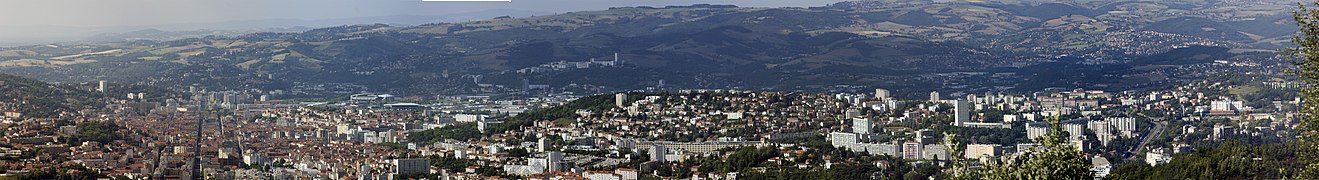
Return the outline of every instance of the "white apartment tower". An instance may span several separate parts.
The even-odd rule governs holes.
[[[932,102],[939,102],[940,98],[939,98],[940,96],[938,92],[937,91],[932,91],[930,94],[930,98],[928,99]]]
[[[624,93],[619,93],[615,95],[615,101],[616,107],[625,107],[624,104],[627,100],[627,95]]]

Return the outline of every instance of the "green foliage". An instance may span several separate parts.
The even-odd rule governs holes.
[[[476,169],[476,173],[482,175],[482,176],[493,177],[510,177],[510,175],[501,168],[497,167],[487,166],[480,166]]]
[[[91,170],[81,166],[74,166],[72,167],[54,169],[51,171],[33,171],[26,174],[20,175],[15,178],[21,180],[89,180],[105,178],[109,178],[109,176],[92,171]]]
[[[879,162],[889,162],[885,167],[876,166],[870,163],[835,163],[832,167],[827,169],[822,167],[804,168],[798,168],[790,164],[779,166],[775,166],[767,167],[765,172],[753,171],[740,171],[739,178],[754,179],[920,179],[933,178],[938,179],[942,167],[926,162],[918,163],[914,166],[897,157],[889,156],[874,156],[872,160]]]
[[[960,158],[950,158],[951,169],[951,179],[975,179],[977,175],[972,172],[964,161]],[[964,154],[965,146],[961,146],[961,143],[959,142],[956,134],[945,132],[944,137],[944,145],[947,150],[950,154]]]
[[[460,172],[464,170],[468,166],[476,165],[477,161],[470,159],[460,159],[452,157],[430,156],[432,166],[447,170],[450,172]]]
[[[465,124],[441,127],[408,134],[408,139],[414,142],[427,143],[441,141],[445,139],[468,140],[483,137],[480,131],[476,129],[476,124],[467,123],[469,124]]]
[[[1054,127],[1053,131],[1041,139],[1041,148],[1026,151],[1017,156],[1008,157],[996,163],[989,164],[983,170],[971,172],[967,174],[956,174],[962,178],[1003,179],[1087,179],[1095,177],[1089,162],[1084,153],[1072,146],[1066,144],[1066,140],[1059,126],[1059,120],[1055,117],[1050,120]]]
[[[122,139],[122,136],[116,132],[121,128],[121,127],[111,122],[106,122],[91,121],[87,122],[83,122],[76,125],[78,132],[74,137],[80,142],[94,141],[102,143],[109,143],[113,141]]]
[[[518,158],[525,158],[530,156],[531,154],[527,149],[521,148],[510,148],[505,151],[509,157]]]
[[[510,118],[505,119],[503,123],[489,126],[488,134],[501,133],[510,130],[515,130],[523,127],[532,125],[535,121],[543,120],[556,121],[560,120],[569,121],[578,117],[575,111],[581,109],[596,112],[601,112],[614,107],[614,94],[601,94],[599,95],[589,96],[580,98],[559,106],[529,111]],[[627,93],[630,100],[635,100],[647,95],[658,95],[667,93]]]
[[[1303,87],[1298,95],[1303,99],[1300,110],[1302,134],[1306,141],[1307,149],[1313,151],[1319,148],[1319,111],[1319,88],[1315,88],[1319,85],[1319,9],[1306,6],[1300,2],[1298,10],[1294,11],[1293,17],[1301,29],[1301,33],[1293,38],[1293,42],[1301,46],[1289,50],[1294,56],[1300,58],[1295,63],[1297,68],[1294,72],[1303,79]],[[1318,158],[1314,156],[1310,156],[1305,159],[1311,162],[1297,178],[1319,178],[1319,162],[1315,162]],[[1312,6],[1319,6],[1319,2],[1312,2]]]
[[[1025,123],[1016,123],[1013,128],[1009,129],[1003,128],[986,128],[964,127],[946,127],[951,128],[951,131],[956,132],[959,138],[959,141],[975,144],[1007,144],[1030,143],[1025,131],[1020,130],[1025,128]]]
[[[389,147],[394,150],[403,150],[407,149],[407,146],[404,145],[396,142],[385,142],[381,143],[378,143],[375,145],[380,146],[384,146]]]
[[[767,159],[778,156],[780,154],[776,149],[769,147],[763,148],[747,147],[738,149],[726,158],[724,159],[724,163],[719,164],[717,168],[722,172],[747,172],[747,169],[751,167],[756,167],[762,164]]]
[[[1319,9],[1314,9],[1314,7],[1307,7],[1304,3],[1300,3],[1298,8],[1293,15],[1296,22],[1301,28],[1301,33],[1293,38],[1293,42],[1301,46],[1287,49],[1296,59],[1295,62],[1296,68],[1291,71],[1301,77],[1303,83],[1306,87],[1300,89],[1299,95],[1306,101],[1302,101],[1301,115],[1303,134],[1308,140],[1312,141],[1319,140],[1319,119],[1319,99],[1319,88],[1315,88],[1319,85]],[[1313,5],[1319,6],[1319,2],[1314,2]]]
[[[1305,146],[1294,143],[1283,143],[1259,145],[1253,145],[1232,141],[1211,149],[1202,150],[1191,154],[1177,156],[1167,163],[1155,166],[1151,166],[1142,162],[1133,162],[1119,166],[1109,178],[1116,179],[1278,179],[1302,175],[1301,169],[1307,165],[1302,159],[1306,154]]]
[[[92,108],[103,107],[103,102],[99,101],[99,97],[89,92],[70,87],[57,85],[48,84],[37,80],[24,78],[16,76],[4,74],[0,74],[0,102],[13,103],[22,104],[14,108],[26,117],[34,117],[45,118],[56,117],[62,112],[71,112],[86,108]]]

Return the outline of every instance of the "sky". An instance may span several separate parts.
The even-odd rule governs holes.
[[[591,10],[599,10],[620,6],[651,6],[704,4],[729,4],[756,7],[806,7],[821,6],[844,0],[510,0],[513,2],[424,2],[420,0],[9,0],[0,5],[0,26],[57,26],[80,27],[135,26],[189,23],[201,23],[274,19],[288,19],[311,20],[402,15],[441,15],[493,10],[516,10],[554,13]]]

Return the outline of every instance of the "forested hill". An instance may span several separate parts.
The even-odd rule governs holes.
[[[6,74],[0,74],[0,111],[7,112],[18,112],[27,117],[56,117],[62,113],[73,113],[82,109],[98,107],[104,104],[100,101],[100,96],[88,91],[74,88],[67,86],[49,84],[41,81]]]

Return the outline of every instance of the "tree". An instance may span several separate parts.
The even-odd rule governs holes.
[[[78,132],[73,136],[81,142],[94,141],[102,143],[109,143],[113,141],[122,139],[122,136],[117,133],[117,132],[121,127],[111,122],[88,121],[88,122],[77,123],[76,127]]]
[[[1277,143],[1257,145],[1249,144],[1237,141],[1230,141],[1214,148],[1207,148],[1188,154],[1179,154],[1168,163],[1152,166],[1142,162],[1131,162],[1120,166],[1107,178],[1118,179],[1273,179],[1286,178],[1297,171],[1305,168],[1306,164],[1295,160],[1302,158],[1299,153],[1305,147],[1295,143]]]
[[[404,150],[408,149],[407,146],[396,142],[384,142],[382,143],[377,143],[376,145],[380,146],[384,146],[389,147],[393,150]]]
[[[1319,162],[1315,162],[1314,150],[1319,148],[1319,143],[1315,143],[1319,138],[1319,101],[1315,101],[1319,98],[1319,77],[1319,9],[1313,8],[1319,5],[1319,1],[1311,2],[1311,6],[1306,6],[1306,3],[1298,3],[1298,9],[1293,12],[1293,17],[1300,29],[1300,33],[1293,37],[1293,41],[1298,47],[1289,48],[1284,51],[1290,54],[1296,67],[1290,71],[1300,77],[1303,85],[1298,94],[1302,99],[1300,111],[1302,143],[1310,147],[1309,157],[1302,159],[1311,162],[1296,178],[1309,179],[1319,178]]]

